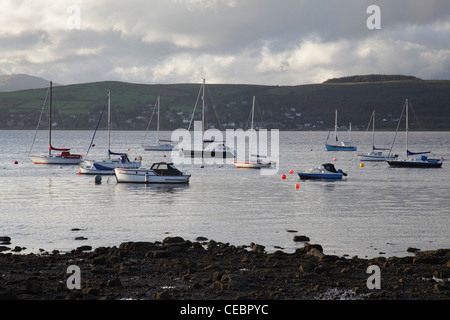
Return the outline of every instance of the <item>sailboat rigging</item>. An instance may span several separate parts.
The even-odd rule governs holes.
[[[253,100],[251,112],[251,121],[250,136],[249,155],[249,159],[245,161],[234,161],[235,166],[238,168],[253,168],[257,169],[262,168],[268,168],[272,166],[272,164],[270,161],[266,162],[262,161],[262,157],[258,154],[254,155],[252,153],[254,140],[253,142],[254,134],[253,126],[254,124],[254,118],[255,100],[256,100],[255,96],[253,96]]]
[[[52,142],[52,113],[53,87],[52,82],[50,82],[49,91],[50,95],[49,102],[49,116],[48,120],[49,142],[49,150],[48,155],[42,156],[33,155],[29,155],[29,158],[36,164],[69,164],[67,165],[78,164],[83,161],[83,156],[79,154],[71,154],[69,148],[57,148],[53,147]],[[52,154],[52,151],[57,151],[62,152],[58,155]],[[41,119],[40,117],[39,123]],[[32,146],[30,150],[31,152]],[[34,139],[33,142],[34,145]]]
[[[409,128],[408,111],[410,103],[407,98],[406,100],[399,120],[399,125],[401,120],[404,111],[405,112],[406,122],[406,130],[405,128],[406,136],[406,156],[409,158],[403,159],[389,160],[387,161],[390,166],[396,168],[402,167],[413,168],[440,168],[443,163],[443,159],[435,159],[429,158],[423,154],[431,153],[431,151],[419,152],[411,152],[409,149]],[[411,157],[409,156],[420,155],[419,157]],[[391,150],[395,140],[395,138],[391,148]],[[399,126],[398,124],[396,134]]]
[[[363,161],[380,161],[393,160],[399,156],[388,153],[390,154],[385,154],[384,155],[382,151],[379,150],[390,150],[386,148],[381,148],[375,147],[375,110],[374,110],[370,119],[368,129],[372,121],[372,151],[367,153],[362,153],[358,154],[359,158]]]
[[[184,157],[197,158],[215,158],[219,159],[230,158],[235,158],[235,152],[233,151],[221,141],[209,140],[205,140],[204,136],[205,118],[205,79],[203,79],[203,82],[199,92],[199,95],[197,99],[197,103],[201,93],[202,105],[202,110],[201,133],[201,147],[194,145],[194,148],[181,148],[181,153],[182,151]],[[190,128],[193,119],[195,114],[195,110],[197,106],[196,102],[189,127]],[[211,143],[205,147],[205,142]],[[195,123],[194,128],[195,130]]]
[[[346,142],[342,141],[339,144],[338,141],[339,141],[337,135],[337,110],[335,110],[335,127],[334,125],[335,131],[335,143],[333,144],[328,144],[328,139],[329,135],[327,136],[327,140],[325,145],[328,152],[329,151],[356,151],[357,147],[353,145],[348,145]],[[348,132],[351,132],[351,123],[350,126],[350,131]]]
[[[155,108],[157,108],[157,129],[156,133],[157,137],[156,139],[158,144],[154,145],[141,143],[145,151],[171,151],[176,147],[173,145],[166,142],[172,142],[171,140],[164,140],[160,139],[160,96],[158,96],[156,103],[154,107],[152,115],[150,118],[149,123],[147,127],[146,133],[144,137],[143,141],[145,141],[153,116],[155,112]]]
[[[123,168],[139,168],[141,164],[141,160],[130,161],[126,153],[117,153],[111,151],[111,114],[110,91],[108,91],[107,99],[108,111],[107,127],[108,133],[108,158],[101,160],[84,160],[85,165],[80,167],[79,174],[114,174],[114,168],[120,167]],[[88,151],[92,145],[92,142],[95,136],[98,126],[97,126]],[[117,158],[112,158],[111,155],[120,156]],[[103,112],[103,110],[100,116],[99,121],[100,122]]]

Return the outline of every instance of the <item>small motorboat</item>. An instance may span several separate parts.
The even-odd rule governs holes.
[[[330,163],[325,163],[320,166],[320,167],[307,170],[298,174],[300,178],[304,180],[309,179],[335,180],[341,180],[343,177],[348,175],[340,169],[336,171],[334,164]]]
[[[189,182],[190,176],[180,171],[171,164],[173,163],[159,162],[153,164],[149,169],[143,168],[134,169],[118,168],[114,169],[116,178],[118,183],[156,183],[160,184],[167,183],[171,183],[180,184]]]

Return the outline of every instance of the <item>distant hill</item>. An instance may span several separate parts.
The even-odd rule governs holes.
[[[23,90],[31,89],[35,89],[48,87],[49,81],[41,78],[24,74],[16,74],[12,75],[0,75],[0,92],[7,92]],[[53,84],[56,86],[58,84]]]
[[[450,80],[423,80],[400,76],[382,76],[379,81],[355,81],[361,75],[345,79],[352,82],[327,83],[291,86],[275,86],[244,84],[207,84],[206,105],[208,106],[207,117],[208,123],[219,129],[246,129],[252,104],[252,96],[256,95],[257,105],[263,117],[264,122],[258,124],[268,129],[274,128],[282,130],[328,130],[334,128],[334,110],[338,109],[340,130],[347,130],[346,126],[351,122],[353,130],[366,130],[372,111],[376,109],[376,129],[381,130],[395,130],[406,98],[408,98],[414,109],[414,117],[410,117],[410,130],[443,130],[450,131]],[[113,127],[120,130],[146,130],[157,97],[161,95],[161,130],[173,130],[179,128],[187,128],[199,93],[200,83],[154,85],[110,81],[59,86],[53,90],[55,129],[75,129],[94,130],[101,110],[106,100],[107,90],[111,90],[111,105],[113,109]],[[11,92],[0,92],[0,129],[35,129],[46,97],[48,82],[46,88]],[[256,111],[255,120],[260,122],[261,116]],[[200,106],[195,110],[200,120]],[[153,121],[151,128],[157,126]],[[374,79],[371,75],[365,79]]]
[[[369,75],[356,75],[338,78],[329,79],[324,82],[325,84],[330,83],[353,83],[374,82],[398,81],[419,81],[423,79],[412,76],[398,75],[394,75],[372,74]]]

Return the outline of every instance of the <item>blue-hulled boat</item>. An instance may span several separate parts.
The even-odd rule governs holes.
[[[343,177],[348,175],[340,169],[338,170],[337,171],[333,163],[325,163],[320,166],[320,167],[307,170],[298,174],[300,178],[300,179],[305,180],[309,179],[330,180],[342,180]]]

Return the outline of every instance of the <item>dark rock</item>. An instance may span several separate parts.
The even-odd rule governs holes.
[[[254,252],[259,253],[264,253],[265,247],[261,245],[257,244],[256,244],[252,242],[250,245],[250,247]]]
[[[248,245],[235,246],[210,240],[208,251],[198,242],[191,243],[181,238],[154,243],[142,242],[123,243],[118,247],[100,247],[91,252],[75,250],[61,254],[0,254],[0,299],[22,299],[119,300],[123,299],[198,300],[270,299],[287,300],[309,300],[329,297],[329,291],[338,293],[331,295],[337,299],[344,292],[352,292],[348,299],[407,300],[448,300],[450,296],[448,273],[450,253],[447,249],[416,253],[414,257],[382,257],[371,259],[337,257],[324,254],[321,246],[308,244],[292,253],[277,251],[270,253],[258,249],[259,245],[252,243],[250,251]],[[82,289],[68,290],[64,278],[68,265],[78,265],[82,271]],[[369,290],[365,282],[368,278],[367,267],[374,264],[379,265],[382,273],[382,290]],[[23,289],[27,280],[27,290]],[[179,249],[183,251],[170,252]]]
[[[414,265],[415,264],[435,264],[446,263],[447,259],[443,256],[436,253],[438,252],[432,251],[417,251],[413,260]]]
[[[111,287],[122,287],[122,283],[120,279],[119,278],[115,278],[113,279],[108,282],[108,286]]]
[[[172,298],[172,296],[170,292],[166,290],[159,292],[156,293],[155,298],[158,300],[171,300]]]
[[[294,236],[293,241],[297,242],[306,241],[310,241],[310,238],[306,236],[302,235],[298,236]]]
[[[92,250],[92,246],[86,245],[82,246],[81,246],[76,249],[78,251],[88,251]]]
[[[19,297],[12,291],[2,287],[0,287],[0,300],[19,300]]]
[[[212,250],[216,248],[217,246],[217,242],[213,240],[210,240],[207,244],[207,248],[208,250]]]
[[[303,272],[312,272],[314,269],[312,265],[308,263],[303,263],[305,264],[300,265],[299,270]]]
[[[32,279],[27,279],[25,283],[26,287],[26,292],[29,293],[34,294],[38,294],[42,292],[42,286],[34,280]]]
[[[99,257],[97,257],[93,259],[93,264],[96,265],[103,265],[107,263],[107,259],[103,256]]]
[[[183,243],[186,241],[181,237],[167,237],[162,241],[163,245],[167,245],[177,243]]]

